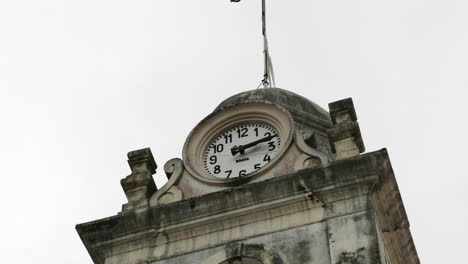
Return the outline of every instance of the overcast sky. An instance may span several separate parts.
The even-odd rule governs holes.
[[[256,88],[262,77],[262,51],[260,15],[260,0],[245,0],[235,4],[225,0],[135,0],[86,0],[74,1],[52,0],[0,0],[0,139],[1,185],[0,250],[3,263],[20,263],[79,264],[92,262],[74,228],[75,224],[115,215],[127,201],[118,181],[130,173],[126,158],[127,152],[150,146],[159,166],[155,179],[159,187],[166,181],[162,168],[167,160],[181,156],[182,146],[190,130],[225,98],[239,92]],[[466,244],[468,216],[467,144],[468,32],[468,2],[464,0],[315,0],[268,0],[268,29],[271,52],[278,86],[309,98],[326,109],[328,103],[348,97],[353,98],[367,151],[388,149],[410,221],[412,234],[422,263],[468,263]]]

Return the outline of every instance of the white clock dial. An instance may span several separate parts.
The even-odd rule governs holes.
[[[235,127],[228,130],[223,133],[217,138],[210,143],[204,154],[203,160],[205,169],[212,175],[219,178],[229,179],[237,177],[241,177],[251,173],[263,167],[275,158],[280,149],[281,138],[276,130],[270,126],[262,123],[256,124],[246,124]]]

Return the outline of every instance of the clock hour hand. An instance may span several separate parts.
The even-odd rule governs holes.
[[[244,154],[244,152],[245,150],[258,144],[261,143],[269,141],[278,135],[276,133],[275,135],[271,135],[258,140],[252,142],[247,144],[238,146],[234,146],[231,150],[232,155],[234,156],[238,153]]]

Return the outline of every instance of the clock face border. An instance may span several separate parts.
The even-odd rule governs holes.
[[[182,155],[186,170],[197,179],[205,183],[222,185],[251,179],[255,177],[263,174],[274,166],[281,158],[291,144],[294,132],[294,123],[293,119],[288,111],[282,107],[269,102],[258,102],[254,103],[245,103],[233,106],[211,114],[199,123],[190,133],[184,145]],[[203,158],[205,152],[209,145],[218,137],[226,131],[237,126],[250,123],[251,124],[260,123],[267,124],[277,131],[281,139],[280,150],[273,160],[259,169],[253,172],[241,177],[226,179],[216,177],[212,175],[205,169]]]

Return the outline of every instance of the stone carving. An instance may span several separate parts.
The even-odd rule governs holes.
[[[182,190],[176,185],[180,179],[182,175],[184,170],[184,166],[182,160],[178,158],[174,158],[165,163],[164,169],[167,176],[169,180],[162,188],[151,197],[150,202],[150,206],[155,206],[163,204],[171,203],[173,202],[182,200],[184,197]]]
[[[294,141],[299,150],[305,154],[302,158],[297,159],[295,166],[296,170],[299,170],[305,168],[313,168],[321,166],[326,166],[330,163],[330,158],[324,153],[317,150],[308,144],[305,138],[305,132],[296,131],[294,138]],[[308,139],[315,137],[313,133]]]
[[[156,171],[157,166],[155,162],[152,154],[149,148],[133,151],[132,151],[127,154],[128,158],[128,162],[132,172],[129,176],[121,180],[121,185],[128,200],[127,204],[123,205],[123,212],[133,211],[137,209],[142,209],[147,208],[149,199],[157,190],[157,189],[152,176]]]
[[[330,113],[334,126],[327,131],[332,148],[332,152],[336,153],[335,157],[337,160],[352,157],[364,152],[365,149],[360,130],[352,98],[349,98],[338,101],[329,104]]]

